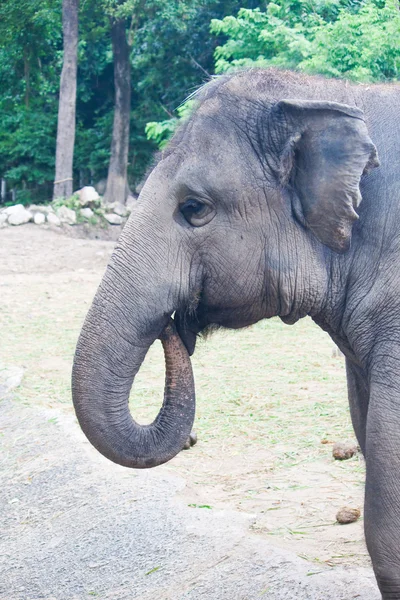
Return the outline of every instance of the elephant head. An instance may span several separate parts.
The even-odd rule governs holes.
[[[146,181],[137,204],[124,229],[85,322],[76,351],[73,373],[73,399],[81,427],[94,446],[112,461],[140,469],[161,464],[180,451],[189,435],[194,416],[194,388],[189,355],[193,353],[197,334],[215,326],[239,328],[276,315],[289,322],[322,310],[328,287],[327,257],[348,250],[360,196],[359,185],[362,174],[377,164],[375,148],[368,135],[362,112],[357,108],[331,102],[288,99],[271,100],[267,91],[255,94],[250,79],[233,77],[208,83],[198,96],[198,106],[188,121],[181,127]],[[127,405],[133,380],[151,344],[160,336],[166,353],[167,372],[164,405],[152,425],[140,426],[132,418]]]

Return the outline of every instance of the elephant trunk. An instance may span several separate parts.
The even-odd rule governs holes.
[[[72,388],[74,405],[80,426],[89,440],[104,456],[121,465],[133,468],[147,468],[159,465],[171,459],[182,449],[190,434],[195,414],[195,395],[193,375],[190,360],[185,347],[176,331],[174,323],[170,320],[160,337],[164,349],[166,368],[164,399],[160,412],[151,425],[141,426],[133,420],[128,407],[129,391],[139,367],[134,367],[134,372],[122,380],[109,379],[109,371],[102,377],[100,368],[95,381],[89,377],[85,361],[81,362],[79,344],[74,363]],[[144,358],[145,352],[140,348],[139,357],[132,359],[133,366]]]
[[[171,293],[166,293],[165,283],[150,296],[154,281],[147,271],[147,277],[139,278],[140,284],[134,287],[124,270],[119,269],[120,259],[126,249],[122,248],[115,253],[84,324],[77,346],[73,368],[72,385],[73,401],[80,426],[91,443],[107,458],[121,465],[134,468],[147,468],[159,465],[171,459],[182,449],[190,434],[195,415],[195,392],[190,358],[170,316],[173,311]],[[165,355],[166,371],[164,401],[157,417],[150,425],[140,426],[131,416],[128,404],[132,384],[150,346],[158,336],[161,340]],[[159,299],[161,292],[164,297],[164,304]]]

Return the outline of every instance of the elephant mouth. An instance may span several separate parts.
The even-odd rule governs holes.
[[[189,355],[192,356],[195,349],[197,337],[204,329],[206,327],[206,323],[204,323],[200,320],[200,316],[197,310],[188,314],[188,310],[184,310],[175,312],[174,320],[177,331]]]
[[[212,333],[220,328],[231,329],[238,329],[250,326],[262,319],[265,315],[260,313],[256,308],[250,308],[247,306],[241,306],[233,308],[229,307],[208,307],[203,304],[199,304],[195,311],[182,310],[176,311],[174,318],[177,331],[189,355],[192,356],[195,349],[198,336],[207,337]]]

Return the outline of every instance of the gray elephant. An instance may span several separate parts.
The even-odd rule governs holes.
[[[197,93],[197,106],[190,119],[182,125],[147,180],[136,207],[123,232],[85,322],[77,347],[73,373],[73,398],[80,425],[92,444],[109,459],[132,468],[154,467],[172,458],[186,442],[194,420],[194,386],[189,357],[194,351],[197,334],[213,327],[240,328],[277,315],[289,325],[308,314],[328,333],[346,356],[349,398],[354,429],[366,459],[365,536],[383,599],[400,600],[400,111],[400,87],[395,85],[361,85],[273,70],[249,70],[213,80]],[[163,407],[151,426],[138,426],[128,411],[128,398],[132,382],[151,344],[160,336],[166,354],[166,383]]]

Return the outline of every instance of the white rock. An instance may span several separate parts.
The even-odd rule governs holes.
[[[115,225],[119,225],[123,223],[124,219],[119,215],[112,213],[108,213],[104,215],[104,217],[110,224]]]
[[[47,215],[47,221],[51,224],[56,226],[60,226],[61,222],[57,215],[55,213],[51,212],[48,214]]]
[[[6,227],[7,225],[7,223],[8,215],[4,213],[0,213],[0,228],[2,227]]]
[[[91,186],[86,186],[82,188],[77,192],[79,195],[79,199],[82,206],[87,206],[91,203],[96,201],[99,200],[99,195],[95,188]]]
[[[137,197],[136,197],[132,195],[128,195],[126,202],[126,207],[129,212],[132,212],[133,208],[136,206],[137,202]]]
[[[72,225],[76,224],[76,214],[74,210],[70,209],[65,206],[61,206],[57,211],[57,215],[61,221],[62,223],[66,223],[70,225]]]
[[[34,223],[38,225],[41,225],[45,223],[46,217],[44,213],[40,212],[36,212],[35,214],[34,212]]]
[[[15,210],[8,214],[8,223],[16,226],[24,224],[28,222],[33,219],[33,214],[29,211],[24,208],[23,205],[15,205],[15,207],[21,207],[17,210]],[[14,208],[13,206],[9,208]]]
[[[52,206],[38,205],[33,204],[28,207],[28,210],[34,213],[38,212],[46,214],[50,212],[54,212]]]
[[[84,208],[80,210],[81,217],[82,216],[87,219],[91,218],[94,214],[94,212],[89,208]]]
[[[122,217],[126,216],[128,213],[128,211],[125,205],[121,203],[115,203],[113,207],[113,212],[118,215]]]
[[[21,204],[17,204],[12,206],[7,207],[4,209],[3,210],[6,215],[11,215],[20,212],[21,210],[25,210],[25,207]]]

